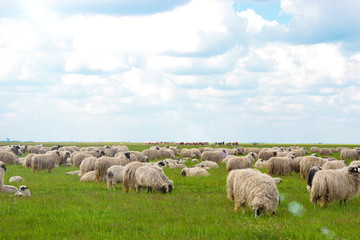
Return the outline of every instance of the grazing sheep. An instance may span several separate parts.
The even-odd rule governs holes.
[[[80,165],[82,161],[86,158],[91,157],[95,157],[91,154],[86,152],[87,153],[83,152],[76,152],[71,155],[71,162],[73,167],[79,168]]]
[[[175,155],[173,151],[169,149],[165,148],[160,148],[157,152],[157,157],[158,159],[165,158],[175,158]]]
[[[193,158],[201,158],[201,153],[199,149],[195,148],[191,148],[190,151],[196,156]]]
[[[214,168],[219,168],[219,165],[215,162],[209,161],[206,161],[202,162],[198,164],[197,163],[194,167],[209,168],[209,169]]]
[[[293,160],[293,171],[297,173],[301,172],[300,171],[300,164],[301,160],[305,157],[295,157]]]
[[[4,181],[4,177],[5,173],[7,170],[6,166],[4,162],[0,161],[0,193],[2,192],[4,184],[3,185]]]
[[[254,166],[256,168],[268,168],[268,161],[266,161],[262,159],[258,159],[258,162],[257,160]]]
[[[256,157],[255,153],[251,152],[246,155],[248,156],[241,157],[237,157],[235,156],[231,158],[229,158],[226,164],[226,168],[228,173],[233,170],[236,169],[252,168],[254,160]]]
[[[320,155],[332,155],[332,153],[330,149],[326,148],[321,148],[319,152]]]
[[[19,161],[18,157],[15,153],[8,151],[0,151],[0,161],[4,162],[6,164],[12,164],[19,163]]]
[[[96,175],[95,171],[88,171],[90,172],[86,172],[80,179],[81,182],[95,182],[96,180]]]
[[[76,171],[71,171],[66,173],[66,175],[79,175],[80,171],[81,170],[74,170]]]
[[[147,163],[135,162],[131,162],[125,166],[123,173],[123,188],[126,193],[127,191],[128,193],[129,189],[134,189],[135,187],[135,173],[138,168],[145,165]]]
[[[310,153],[319,153],[320,152],[320,148],[318,147],[311,147],[310,149]]]
[[[109,148],[105,149],[104,153],[105,153],[104,155],[108,157],[114,157],[116,153],[117,154],[119,150],[120,149],[114,148]]]
[[[325,163],[322,167],[324,169],[340,169],[344,167],[346,167],[345,161],[343,160],[338,160],[334,161],[329,161]]]
[[[298,149],[291,149],[291,152],[294,153],[296,159],[297,156],[298,157],[305,156],[306,152],[307,152],[305,148],[300,148]]]
[[[39,154],[45,154],[50,151],[52,150],[48,147],[41,147],[39,150]]]
[[[25,158],[23,165],[27,168],[31,168],[31,166],[32,158],[36,155],[38,154],[33,153],[29,153]]]
[[[142,154],[145,156],[147,156],[149,161],[154,160],[157,158],[157,151],[159,150],[155,149],[146,149],[142,151]]]
[[[148,162],[149,160],[149,158],[148,157],[143,155],[141,152],[137,151],[130,151],[131,154],[136,156],[138,162]]]
[[[263,159],[264,160],[268,160],[273,157],[276,157],[278,155],[277,151],[270,149],[261,149],[261,151],[259,153],[259,158]]]
[[[15,182],[22,182],[23,180],[23,178],[19,176],[12,176],[14,177],[10,177],[9,181],[10,183]]]
[[[58,163],[56,164],[61,165],[65,165],[67,162],[67,160],[71,155],[69,151],[60,151],[62,152],[58,152],[60,153],[60,157]]]
[[[20,146],[20,150],[23,154],[24,153],[28,152],[28,145],[22,145]]]
[[[9,185],[3,185],[3,192],[6,193],[16,193],[18,190],[15,186]]]
[[[320,207],[325,207],[329,203],[336,201],[340,201],[340,206],[342,201],[343,201],[345,205],[347,200],[358,195],[359,191],[360,183],[360,166],[355,166],[357,167],[352,167],[335,170],[322,170],[316,173],[313,179],[312,184],[310,195],[310,200],[316,208],[317,201],[320,200]]]
[[[222,150],[218,151],[204,151],[201,155],[201,161],[212,161],[218,163],[219,163],[228,155],[226,151],[227,150]]]
[[[120,165],[124,166],[129,163],[130,163],[130,155],[129,158],[125,157],[102,157],[98,159],[97,160],[95,163],[96,181],[105,181],[106,179],[105,180],[106,177],[108,168],[114,165]]]
[[[36,171],[42,170],[46,170],[47,169],[49,173],[50,173],[53,168],[55,168],[56,162],[57,164],[60,158],[60,155],[58,151],[53,151],[45,154],[38,154],[34,156],[33,157],[31,163],[31,168],[33,173]]]
[[[23,185],[21,186],[20,186],[19,190],[15,193],[15,197],[30,197],[31,195],[30,191],[29,191],[28,187],[27,187]]]
[[[189,149],[183,148],[180,152],[182,158],[196,158],[195,154]]]
[[[245,213],[245,205],[251,208],[255,213],[255,217],[259,217],[261,214],[270,213],[275,214],[274,212],[278,206],[279,202],[279,193],[276,187],[274,179],[268,175],[252,169],[239,169],[230,172],[227,179],[227,185],[228,199],[235,201],[235,206],[234,210],[237,211],[241,206],[243,214]]]
[[[185,167],[187,168],[182,169],[181,173],[183,177],[184,176],[191,177],[206,176],[210,176],[210,175],[206,169],[198,167],[189,168]]]
[[[165,175],[162,170],[156,167],[148,165],[146,165],[138,168],[135,173],[135,186],[136,192],[140,192],[141,188],[147,188],[148,192],[151,191],[157,190],[163,193],[167,193],[172,191],[173,185],[172,181],[167,178],[166,176],[161,175]],[[169,185],[171,185],[170,189]]]
[[[117,158],[127,159],[127,161],[132,162],[137,162],[138,160],[135,154],[129,151],[125,151],[123,152],[119,152],[114,156]]]
[[[280,178],[273,178],[273,179],[275,183],[275,184],[279,184],[282,183],[282,179]]]
[[[340,156],[341,160],[345,160],[349,159],[350,160],[355,160],[359,159],[360,153],[360,151],[359,150],[349,149],[343,149],[342,151],[341,149]]]
[[[290,154],[286,157],[273,157],[268,160],[268,171],[269,175],[273,176],[276,175],[276,176],[283,175],[289,175],[293,170],[293,165],[294,155],[291,154],[293,153],[288,153]]]
[[[169,149],[173,151],[175,156],[176,156],[180,154],[180,151],[178,147],[169,147]]]
[[[321,167],[327,162],[328,162],[327,160],[319,157],[311,156],[305,156],[300,162],[300,176],[302,179],[306,179],[308,176],[309,171],[313,166],[317,166]]]
[[[109,168],[107,171],[107,188],[115,190],[115,184],[118,183],[122,183],[123,181],[124,172],[125,166],[115,165],[110,167]]]
[[[31,153],[39,154],[39,148],[35,146],[29,146],[28,148],[28,152]]]
[[[316,173],[317,172],[323,169],[324,168],[317,166],[312,167],[309,171],[308,177],[307,188],[308,191],[311,191],[312,182],[314,177]]]
[[[87,157],[84,159],[82,161],[79,167],[80,169],[80,171],[79,176],[81,177],[86,173],[90,171],[94,171],[95,169],[95,164],[98,158],[95,157],[91,155],[92,156]]]

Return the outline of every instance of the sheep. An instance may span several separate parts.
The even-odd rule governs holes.
[[[176,156],[180,154],[180,151],[178,147],[169,147],[169,149],[173,151],[175,156]]]
[[[307,157],[303,157],[303,158],[300,162],[300,176],[302,179],[306,179],[308,175],[310,169],[314,166],[318,166],[320,167],[324,165],[324,164],[328,161],[319,157],[309,156],[305,156]]]
[[[10,177],[9,181],[10,183],[15,182],[22,182],[23,180],[23,178],[19,176],[12,176],[14,177]]]
[[[29,147],[28,148],[28,152],[31,153],[39,154],[39,148],[35,146],[31,146]]]
[[[142,151],[142,154],[145,156],[147,156],[149,161],[151,160],[155,160],[157,157],[157,151],[159,150],[153,149],[146,149]]]
[[[95,164],[98,158],[95,157],[91,155],[92,156],[87,157],[83,160],[82,161],[79,167],[80,169],[80,171],[79,176],[81,177],[86,173],[90,171],[94,171],[95,169]]]
[[[130,151],[130,153],[136,156],[138,162],[148,162],[149,160],[149,158],[148,157],[143,155],[141,152],[137,151]]]
[[[116,165],[109,167],[109,169],[107,171],[107,188],[109,189],[113,188],[111,189],[115,190],[115,184],[118,183],[122,183],[123,181],[124,170],[125,166]]]
[[[147,188],[149,192],[150,191],[157,190],[163,193],[167,193],[172,191],[169,188],[169,184],[167,180],[165,180],[163,176],[160,175],[164,174],[164,173],[155,167],[149,165],[145,165],[138,168],[135,173],[135,188],[136,192],[140,192],[141,188]]]
[[[349,159],[350,160],[355,160],[359,159],[360,153],[360,151],[359,150],[349,149],[343,149],[342,151],[341,149],[340,156],[341,160],[345,160]]]
[[[107,173],[108,168],[114,165],[120,165],[124,166],[129,163],[130,163],[130,153],[128,152],[126,153],[124,155],[124,153],[118,157],[110,158],[112,157],[102,157],[98,159],[97,160],[95,163],[96,181],[105,181],[105,180]]]
[[[0,151],[0,161],[4,162],[6,164],[14,164],[19,162],[18,156],[14,153],[9,151]]]
[[[329,161],[325,163],[322,167],[324,169],[340,169],[346,166],[345,161],[343,160],[340,161],[338,160],[334,161]]]
[[[206,151],[201,154],[201,161],[212,161],[218,163],[219,163],[228,155],[226,151],[227,150],[222,150],[218,151]]]
[[[257,160],[254,166],[256,168],[268,168],[268,161],[262,160],[263,159],[258,159],[258,162]]]
[[[310,153],[319,153],[320,152],[320,148],[318,147],[311,147],[310,149]]]
[[[80,178],[81,183],[82,182],[95,182],[96,180],[96,175],[95,171],[90,171],[86,173]]]
[[[58,163],[58,165],[65,165],[67,161],[67,159],[71,156],[69,151],[60,151],[62,152],[58,152],[60,153],[60,157]]]
[[[189,168],[185,167],[187,168],[183,168],[181,172],[182,176],[192,177],[203,176],[210,176],[210,175],[206,169],[198,167]]]
[[[195,148],[191,148],[190,151],[196,156],[193,158],[201,158],[201,154],[200,150]]]
[[[295,157],[293,161],[293,171],[297,173],[301,172],[300,171],[300,164],[301,160],[305,157],[301,156],[303,157]]]
[[[31,195],[30,191],[29,191],[28,187],[27,187],[23,185],[21,186],[20,186],[19,190],[15,193],[15,197],[30,197]]]
[[[181,169],[186,167],[186,165],[184,164],[174,163],[176,164],[168,164],[167,167],[170,168],[181,168]]]
[[[209,169],[214,168],[219,168],[219,165],[217,163],[210,161],[204,161],[200,163],[195,165],[194,167],[209,168]]]
[[[343,201],[345,205],[347,200],[358,195],[359,191],[360,183],[360,166],[355,166],[357,167],[352,167],[334,170],[323,170],[316,173],[313,179],[312,184],[310,195],[310,200],[314,205],[315,208],[319,199],[320,201],[320,207],[326,207],[327,203],[330,203],[336,201],[340,201],[340,206],[342,201]]]
[[[31,166],[32,158],[36,155],[38,154],[33,153],[29,153],[25,158],[23,165],[27,168],[31,168]]]
[[[291,149],[291,152],[293,152],[295,156],[296,159],[296,157],[305,156],[306,152],[307,152],[305,148],[301,148],[297,149]]]
[[[308,177],[307,188],[308,191],[311,191],[312,182],[314,177],[316,173],[317,172],[323,169],[324,168],[317,166],[312,167],[309,171]]]
[[[282,183],[282,179],[280,178],[273,178],[273,179],[275,183],[275,184],[279,184]]]
[[[135,187],[135,173],[138,168],[145,165],[145,163],[137,162],[131,162],[125,166],[123,173],[123,188],[126,193],[127,191],[128,193],[129,189],[134,189]]]
[[[270,213],[275,214],[275,211],[278,206],[279,202],[279,193],[276,187],[274,179],[268,175],[252,169],[238,169],[230,172],[227,178],[227,191],[229,199],[235,202],[235,206],[234,210],[237,211],[241,206],[243,214],[245,213],[245,204],[253,210],[255,214],[255,217],[259,217],[261,214]]]
[[[173,151],[169,149],[165,148],[160,148],[157,152],[157,157],[158,159],[165,158],[175,158],[175,155]]]
[[[332,153],[330,149],[326,148],[321,148],[319,152],[320,155],[332,155]]]
[[[275,150],[269,149],[261,149],[261,151],[259,153],[259,158],[263,159],[264,160],[268,160],[272,157],[276,157],[278,154]]]
[[[261,149],[259,148],[244,148],[244,153],[242,154],[246,154],[246,155],[251,152],[253,152],[257,154],[259,154]]]
[[[195,154],[189,149],[183,148],[180,152],[182,158],[188,158],[186,157],[191,158],[196,158]]]
[[[2,192],[4,184],[3,185],[4,181],[4,177],[6,170],[7,172],[6,164],[4,162],[0,161],[0,193]]]
[[[121,158],[128,159],[129,162],[134,162],[138,161],[138,160],[135,154],[129,151],[125,151],[123,152],[119,152],[114,156],[117,158]]]
[[[51,151],[49,147],[41,147],[39,150],[39,154],[44,154],[50,151]]]
[[[76,171],[71,171],[66,173],[66,175],[79,175],[80,171],[81,170],[74,170]]]
[[[82,161],[86,158],[91,157],[95,157],[92,154],[83,152],[76,152],[71,155],[71,162],[73,167],[79,168],[80,165]]]
[[[109,149],[105,149],[104,153],[105,153],[104,155],[108,157],[114,157],[116,153],[117,154],[119,150],[120,149],[114,148],[107,148]]]
[[[229,158],[226,164],[226,168],[228,173],[233,170],[236,169],[252,168],[254,160],[256,157],[255,153],[251,152],[246,155],[248,156],[242,157],[237,157]]]
[[[49,152],[45,154],[40,154],[33,156],[31,163],[31,168],[33,173],[36,171],[42,170],[46,170],[47,169],[49,173],[50,173],[53,168],[55,168],[55,164],[58,163],[60,156],[59,152],[57,151],[52,151],[54,152]]]
[[[360,161],[352,161],[351,163],[350,161],[349,167],[356,166],[360,165]]]
[[[18,190],[15,186],[9,185],[3,185],[3,192],[6,193],[16,193]]]
[[[28,152],[28,145],[22,145],[20,146],[20,150],[23,154],[24,153]]]
[[[273,157],[268,160],[268,171],[269,175],[273,176],[276,175],[276,176],[283,175],[289,175],[293,170],[293,163],[294,155],[291,155],[294,153],[289,153],[287,157]]]

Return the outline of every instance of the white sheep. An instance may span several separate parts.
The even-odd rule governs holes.
[[[183,177],[184,176],[191,177],[206,176],[210,176],[210,174],[206,169],[198,167],[189,168],[185,167],[187,168],[182,169],[181,173]]]
[[[11,177],[10,177],[9,181],[10,183],[15,182],[22,182],[23,180],[24,179],[20,176],[13,176]]]
[[[198,164],[197,163],[194,167],[207,168],[211,169],[212,168],[219,168],[219,165],[215,162],[209,161],[206,161],[202,162]]]
[[[0,151],[0,161],[1,161],[6,164],[15,164],[19,163],[19,161],[18,157],[15,153],[8,151]]]
[[[165,180],[163,176],[160,176],[164,173],[155,167],[149,165],[145,165],[138,168],[135,173],[135,186],[136,192],[140,192],[141,188],[145,188],[149,191],[152,191],[157,190],[163,193],[166,193],[171,192],[172,188],[170,191],[168,181]]]
[[[114,166],[109,167],[107,171],[107,187],[108,189],[113,188],[111,189],[115,190],[115,184],[118,183],[122,183],[123,181],[124,172],[125,166],[118,165],[114,165]]]
[[[38,171],[41,170],[45,170],[47,169],[49,173],[50,173],[53,168],[55,168],[56,163],[58,163],[60,158],[60,155],[58,151],[52,151],[45,154],[38,154],[32,157],[31,166],[32,172]]]
[[[252,168],[254,161],[255,160],[257,156],[255,153],[251,152],[245,156],[241,157],[237,157],[235,156],[227,160],[226,167],[228,173],[233,170],[236,169]]]
[[[19,187],[19,189],[15,194],[16,197],[30,197],[31,195],[30,191],[29,191],[28,187],[27,187],[23,185]]]

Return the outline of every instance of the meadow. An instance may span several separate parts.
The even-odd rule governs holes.
[[[287,176],[281,176],[283,182],[277,186],[282,200],[274,215],[266,215],[256,218],[251,210],[247,208],[245,214],[234,212],[234,203],[227,199],[226,186],[227,174],[225,164],[220,164],[220,168],[208,170],[212,176],[192,178],[181,176],[181,169],[172,169],[164,168],[164,172],[174,183],[174,191],[170,194],[152,193],[131,191],[125,194],[120,183],[115,191],[108,190],[105,182],[80,182],[78,176],[65,174],[78,169],[63,166],[56,168],[50,173],[43,171],[32,173],[31,170],[19,165],[8,165],[4,183],[18,187],[22,185],[28,186],[32,194],[30,198],[15,198],[11,193],[0,193],[0,239],[358,239],[357,227],[360,223],[360,196],[348,201],[346,206],[339,207],[339,203],[331,203],[325,208],[315,208],[309,200],[309,193],[306,189],[307,181],[301,179],[297,172]],[[94,146],[115,145],[119,143],[62,143],[63,145]],[[131,150],[141,151],[150,147],[139,143],[124,143]],[[18,175],[24,178],[24,183],[8,183],[9,177]],[[335,147],[344,145],[331,145],[301,144],[309,150],[311,146],[328,147]],[[279,145],[277,144],[259,144],[259,148]],[[44,143],[45,146],[53,146],[59,143]],[[180,146],[180,148],[191,148],[195,146]],[[360,145],[345,145],[352,148]],[[333,155],[339,159],[339,152]],[[186,163],[190,167],[196,163]],[[239,144],[246,147],[250,144]],[[267,168],[260,171],[267,172]],[[291,145],[280,144],[286,147]]]

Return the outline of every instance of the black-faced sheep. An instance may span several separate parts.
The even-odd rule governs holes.
[[[274,213],[279,203],[279,195],[274,179],[268,175],[252,169],[240,169],[238,170],[234,170],[229,173],[227,180],[227,190],[229,199],[235,202],[235,206],[234,210],[237,211],[241,206],[243,214],[245,213],[245,205],[251,208],[254,212],[256,217],[266,213]]]
[[[313,179],[312,184],[310,195],[310,201],[316,206],[318,199],[320,202],[320,207],[325,207],[329,203],[336,201],[340,201],[340,206],[342,201],[343,201],[345,205],[347,200],[358,195],[359,191],[360,181],[360,166],[355,166],[357,167],[352,167],[335,170],[324,170],[318,171],[315,175]]]
[[[313,179],[316,173],[317,172],[323,169],[321,168],[323,167],[315,166],[313,167],[309,170],[308,179],[307,186],[307,190],[310,191],[311,189]]]

